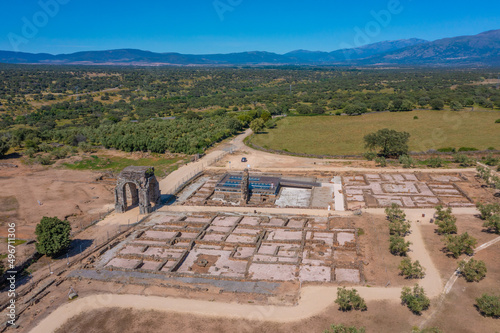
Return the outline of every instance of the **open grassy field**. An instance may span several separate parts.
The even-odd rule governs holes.
[[[180,157],[167,159],[159,155],[147,158],[133,159],[122,157],[102,155],[96,154],[77,162],[73,163],[66,163],[64,164],[67,168],[75,170],[110,170],[118,173],[126,167],[134,165],[135,166],[151,166],[155,167],[155,172],[157,176],[162,177],[178,168],[177,162],[187,158]]]
[[[424,151],[448,147],[458,148],[463,147],[471,147],[483,150],[490,148],[500,149],[500,124],[494,122],[500,118],[500,112],[440,111],[414,111],[396,113],[390,112],[364,115],[355,117],[341,116],[295,117],[289,117],[279,121],[277,127],[265,133],[256,135],[252,142],[262,147],[293,152],[323,155],[346,155],[361,154],[365,152],[363,138],[367,134],[371,133],[383,128],[410,132],[410,151]]]

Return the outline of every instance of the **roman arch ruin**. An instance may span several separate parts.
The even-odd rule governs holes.
[[[125,212],[129,206],[140,205],[140,214],[146,214],[152,212],[152,207],[151,203],[157,204],[159,202],[161,195],[158,182],[155,176],[153,167],[141,166],[128,166],[118,175],[117,185],[115,189],[115,208],[116,212],[121,213]],[[130,199],[130,205],[128,203],[127,199]]]

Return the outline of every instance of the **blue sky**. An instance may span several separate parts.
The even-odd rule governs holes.
[[[500,29],[500,1],[432,0],[359,0],[341,1],[333,0],[287,1],[239,0],[117,1],[99,0],[45,0],[37,1],[25,0],[21,1],[4,1],[0,13],[0,50],[15,50],[25,52],[70,53],[79,51],[135,48],[159,52],[174,52],[198,54],[239,52],[256,50],[283,53],[297,49],[332,51],[349,45],[353,46],[381,41],[416,37],[430,40],[461,35],[470,35],[493,29]],[[373,13],[386,13],[382,20],[377,21]]]

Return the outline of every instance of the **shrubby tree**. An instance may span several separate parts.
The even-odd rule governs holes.
[[[480,202],[476,205],[481,214],[481,219],[486,220],[492,216],[498,214],[500,214],[500,204],[496,203],[488,204],[484,204]]]
[[[258,133],[264,129],[264,125],[265,125],[264,121],[260,118],[256,118],[258,119],[254,119],[250,124],[250,127],[254,133]]]
[[[385,157],[397,157],[408,153],[408,143],[410,136],[410,134],[406,132],[398,132],[393,130],[387,129],[382,129],[374,133],[369,134],[364,137],[365,145],[366,148],[371,150],[380,149],[380,154]]]
[[[344,113],[351,116],[356,115],[360,115],[367,112],[367,106],[361,103],[356,103],[354,104],[348,104],[344,109]]]
[[[427,309],[430,305],[430,301],[428,297],[427,297],[423,288],[417,284],[412,288],[408,287],[404,287],[401,294],[401,298],[402,304],[407,306],[413,313],[417,314],[421,314],[421,312]]]
[[[458,101],[452,101],[450,104],[450,106],[451,110],[456,111],[458,111],[463,109],[463,105]]]
[[[476,260],[472,258],[470,261],[463,260],[459,262],[458,267],[458,271],[459,269],[461,275],[469,282],[478,282],[486,276],[487,270],[486,266],[484,261],[480,260]]]
[[[464,253],[468,255],[472,255],[477,244],[477,240],[466,232],[460,235],[448,235],[446,241],[446,247],[448,251],[452,253],[455,258],[457,258]]]
[[[406,258],[401,261],[401,262],[398,267],[400,271],[400,274],[404,276],[408,279],[419,278],[423,278],[425,275],[425,270],[421,265],[418,260],[414,262],[412,262],[410,258]]]
[[[4,156],[8,151],[10,149],[10,145],[9,141],[6,137],[2,136],[0,136],[0,158]]]
[[[444,108],[444,101],[441,99],[434,99],[429,102],[431,103],[429,103],[432,108],[432,109],[437,110],[443,110]]]
[[[482,296],[476,299],[476,306],[482,315],[489,317],[499,318],[500,316],[500,296],[491,295],[485,294],[482,295]]]
[[[452,215],[452,209],[449,207],[445,210],[442,204],[436,207],[436,220],[435,222],[438,227],[436,232],[442,235],[457,234],[456,217]]]
[[[499,234],[500,232],[500,214],[493,214],[495,215],[491,215],[484,223],[483,226],[495,233]]]
[[[358,294],[356,289],[349,290],[343,287],[337,289],[337,298],[335,301],[339,306],[339,310],[343,311],[358,310],[364,311],[368,309],[363,298]]]
[[[394,220],[395,219],[406,219],[406,215],[399,205],[395,203],[392,203],[390,207],[385,208],[385,214],[387,215],[387,219],[390,221]]]
[[[402,256],[406,256],[407,252],[409,251],[409,247],[411,244],[411,242],[407,241],[402,237],[393,235],[394,236],[390,236],[390,252],[394,255]]]
[[[40,222],[36,227],[35,234],[37,238],[36,248],[39,253],[52,257],[54,257],[63,252],[69,247],[71,241],[70,238],[71,228],[70,223],[66,220],[62,221],[56,217],[43,217]]]

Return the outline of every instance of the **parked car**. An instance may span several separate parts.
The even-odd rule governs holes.
[[[247,158],[246,157],[242,157],[241,162],[247,162]]]

